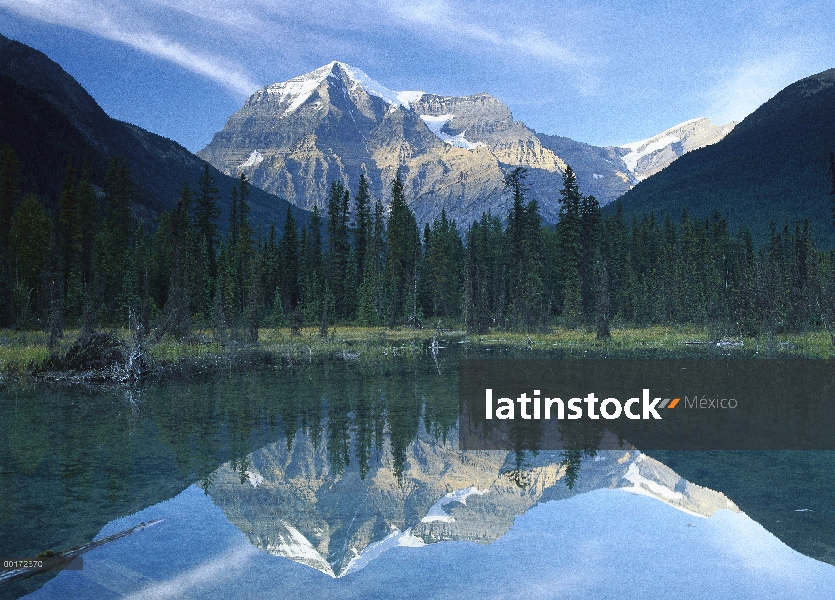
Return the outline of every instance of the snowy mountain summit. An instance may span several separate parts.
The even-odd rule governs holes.
[[[704,117],[686,121],[650,138],[621,146],[620,148],[627,151],[621,158],[635,178],[635,183],[642,181],[658,172],[686,153],[717,142],[726,136],[738,122],[732,122],[722,126],[717,126]]]
[[[414,91],[394,92],[374,80],[361,70],[341,62],[334,61],[304,75],[270,85],[257,92],[250,98],[250,102],[262,102],[266,96],[271,103],[276,103],[281,110],[280,117],[284,117],[295,111],[310,98],[322,84],[332,80],[336,85],[343,84],[349,93],[354,94],[359,90],[382,99],[390,105],[408,107],[410,102],[421,97],[424,92]]]
[[[351,190],[356,190],[360,175],[367,176],[373,196],[388,204],[391,181],[399,170],[404,180],[408,201],[419,222],[432,221],[443,210],[459,223],[468,224],[486,212],[504,216],[511,205],[504,186],[504,174],[516,167],[527,168],[529,193],[538,200],[545,223],[556,222],[559,210],[559,191],[567,164],[575,170],[582,192],[595,195],[603,205],[615,199],[639,182],[690,149],[720,138],[706,119],[684,123],[654,138],[623,147],[600,148],[556,136],[541,135],[514,119],[509,107],[487,92],[463,97],[444,96],[418,91],[394,91],[376,81],[360,69],[336,60],[303,75],[264,87],[252,95],[198,155],[232,177],[244,173],[254,185],[278,195],[303,208],[324,207],[330,182],[340,180]]]
[[[542,145],[536,133],[513,119],[512,113],[501,101],[485,93],[464,97],[447,97],[416,91],[393,91],[355,67],[334,60],[310,73],[264,87],[252,95],[199,155],[224,172],[237,176],[244,172],[254,185],[274,192],[303,208],[323,207],[331,181],[339,179],[355,191],[361,174],[367,176],[373,196],[388,203],[390,183],[399,169],[406,185],[408,200],[419,221],[431,221],[443,210],[460,222],[470,222],[486,211],[504,215],[508,204],[504,191],[504,176],[509,167],[528,167],[530,188],[543,199],[561,182],[566,162]],[[542,212],[547,221],[555,221],[558,210],[556,197],[542,202]]]

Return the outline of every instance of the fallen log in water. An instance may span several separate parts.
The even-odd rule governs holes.
[[[95,540],[83,545],[74,547],[61,553],[45,553],[34,559],[22,559],[20,560],[34,561],[41,560],[47,564],[42,567],[16,569],[0,573],[0,585],[25,578],[46,570],[63,569],[71,568],[72,559],[95,548],[115,541],[128,536],[136,532],[164,521],[160,519],[146,523],[144,522],[132,528]]]

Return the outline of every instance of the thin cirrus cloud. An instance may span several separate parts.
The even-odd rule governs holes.
[[[753,61],[749,61],[732,70],[719,79],[718,83],[707,92],[708,111],[714,121],[721,123],[739,121],[752,112],[782,89],[805,74],[800,57],[789,54],[765,57]]]
[[[265,67],[277,59],[284,63],[296,63],[303,57],[311,58],[330,48],[333,54],[352,48],[352,54],[370,55],[391,52],[391,42],[385,38],[393,31],[409,31],[412,41],[431,40],[461,51],[482,54],[486,48],[501,51],[511,60],[527,57],[574,75],[575,86],[584,96],[595,92],[599,80],[588,72],[592,61],[588,55],[573,49],[550,33],[510,18],[499,18],[479,5],[459,0],[335,0],[326,5],[314,0],[279,2],[263,0],[152,0],[144,2],[129,0],[0,0],[1,7],[30,19],[75,29],[129,46],[154,57],[168,61],[215,82],[236,94],[248,95],[260,86],[251,73],[262,75],[273,70]],[[358,45],[356,34],[362,37],[363,43]]]
[[[186,0],[175,2],[168,0],[153,0],[156,6],[212,21],[222,27],[237,30],[234,34],[267,39],[276,29],[297,34],[308,29],[328,29],[333,20],[333,15],[340,15],[335,29],[341,32],[364,31],[372,40],[380,30],[406,27],[412,29],[420,37],[444,37],[452,43],[468,40],[516,51],[522,54],[565,65],[574,65],[588,60],[540,30],[532,29],[529,23],[522,27],[508,25],[502,28],[476,22],[480,7],[442,0],[417,0],[401,1],[379,0],[337,0],[324,4],[318,1],[301,0],[291,3],[260,0],[234,0],[225,2]]]
[[[0,7],[34,20],[67,27],[121,43],[155,57],[168,61],[217,83],[236,94],[249,94],[260,86],[247,76],[242,68],[221,57],[189,49],[180,42],[157,32],[154,24],[148,24],[127,5],[116,3],[84,2],[76,0],[0,0]]]
[[[588,59],[542,31],[531,29],[530,24],[523,28],[515,27],[511,24],[504,28],[490,27],[474,22],[479,10],[477,5],[469,8],[454,2],[439,0],[413,0],[402,2],[388,2],[382,3],[394,18],[410,24],[428,28],[428,33],[450,36],[453,40],[464,38],[474,41],[487,43],[493,46],[517,51],[522,54],[567,66],[588,62]]]

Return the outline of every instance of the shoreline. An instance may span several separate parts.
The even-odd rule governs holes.
[[[210,330],[197,330],[188,340],[164,338],[141,351],[142,367],[134,371],[129,364],[137,354],[129,330],[120,329],[98,334],[113,343],[109,350],[122,358],[84,368],[83,362],[71,368],[62,368],[70,351],[78,349],[79,331],[69,330],[58,348],[52,352],[47,346],[47,337],[43,332],[0,330],[0,381],[24,379],[83,384],[109,383],[124,384],[145,380],[233,369],[238,370],[280,365],[295,366],[337,360],[377,363],[429,354],[441,358],[456,346],[474,353],[509,353],[521,359],[528,351],[540,358],[555,354],[564,358],[638,356],[643,358],[732,356],[754,358],[805,358],[826,359],[835,357],[835,349],[826,330],[777,335],[770,339],[711,336],[707,328],[662,326],[613,328],[611,339],[597,340],[591,331],[558,327],[544,333],[523,333],[494,330],[486,334],[470,334],[459,327],[428,329],[342,326],[336,325],[325,338],[320,335],[318,327],[306,327],[295,335],[287,328],[260,328],[258,341],[219,343]]]

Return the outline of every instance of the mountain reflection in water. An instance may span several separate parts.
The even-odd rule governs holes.
[[[257,548],[302,563],[335,577],[356,571],[385,549],[399,545],[421,545],[438,542],[464,540],[489,544],[506,533],[517,518],[536,504],[602,488],[621,488],[653,497],[694,515],[709,516],[721,508],[739,511],[723,494],[685,482],[666,466],[636,451],[602,451],[584,464],[572,490],[563,482],[566,470],[559,452],[543,452],[527,458],[522,467],[524,482],[521,486],[514,453],[495,451],[459,452],[454,430],[443,441],[423,431],[407,449],[400,478],[395,477],[391,446],[385,443],[374,466],[363,478],[357,465],[350,464],[336,472],[329,462],[326,442],[315,445],[308,435],[298,434],[290,447],[279,441],[249,455],[244,466],[228,463],[216,471],[207,490],[212,500]]]
[[[406,461],[402,491],[387,488],[394,480],[386,477],[377,485],[372,474],[363,481],[345,470],[337,477],[347,490],[330,492],[341,483],[325,475],[318,490],[303,473],[263,480],[262,470],[281,464],[294,467],[294,455],[308,466],[320,460],[303,449],[287,453],[284,445],[274,444],[252,454],[251,469],[242,472],[230,464],[219,469],[209,495],[193,485],[176,497],[108,525],[101,535],[153,518],[164,522],[126,539],[122,546],[105,546],[87,555],[84,571],[65,571],[34,594],[32,598],[250,598],[254,597],[319,598],[570,598],[587,600],[604,597],[638,599],[670,596],[685,599],[732,597],[736,599],[791,598],[811,600],[824,597],[835,588],[835,568],[794,552],[733,506],[720,494],[688,484],[662,465],[641,454],[608,451],[584,460],[573,492],[554,481],[553,463],[546,460],[525,466],[532,486],[522,489],[501,474],[501,458],[477,460],[457,473],[456,452],[430,440],[418,440]],[[484,468],[494,469],[495,481],[487,490],[473,486],[443,495],[420,517],[431,500],[424,493],[434,485],[421,479],[442,464],[449,468],[451,480],[486,475]],[[395,531],[359,550],[361,515],[374,515],[366,503],[399,519],[411,513],[414,525],[403,532]],[[323,552],[325,543],[334,543],[342,527],[355,534],[345,544],[353,556],[338,579]],[[320,529],[319,548],[296,527]],[[439,531],[453,542],[427,544],[424,536]],[[598,484],[623,482],[627,489],[591,489]],[[253,546],[254,542],[289,559],[273,556]],[[280,508],[265,500],[273,497],[288,500]],[[350,482],[369,481],[352,495]],[[544,503],[551,493],[572,497]],[[710,512],[720,507],[707,519],[695,511]]]
[[[214,507],[225,518],[206,527],[232,526],[252,549],[289,558],[302,569],[347,579],[344,575],[365,573],[367,566],[395,560],[396,551],[381,562],[377,557],[397,546],[447,547],[434,542],[462,540],[484,544],[502,540],[523,515],[542,510],[547,503],[596,490],[626,488],[686,518],[738,510],[724,495],[689,483],[661,464],[630,448],[594,452],[459,452],[457,448],[457,357],[438,362],[430,356],[372,365],[342,360],[301,367],[280,366],[246,374],[210,374],[188,380],[156,382],[138,389],[105,386],[88,388],[6,383],[0,391],[0,461],[0,552],[7,556],[30,556],[46,549],[61,550],[153,518],[186,489],[198,491],[202,508]],[[788,453],[735,453],[735,467],[713,485],[770,529],[781,524],[788,510],[811,508],[810,512],[790,512],[782,540],[827,561],[832,549],[831,509],[832,453],[809,453],[782,462],[772,459]],[[127,566],[126,548],[136,548],[131,561],[157,560],[143,555],[176,540],[167,537],[184,524],[169,514],[167,523],[85,555],[85,564],[105,555]],[[694,453],[669,454],[680,473],[697,466],[699,477],[710,477],[725,455],[715,452],[707,462]],[[56,574],[50,573],[0,591],[0,597],[16,597],[42,585]],[[54,584],[97,573],[88,567],[82,574],[60,573]],[[180,542],[189,552],[211,554],[212,548]],[[788,477],[802,463],[803,477]],[[753,515],[745,504],[764,511]]]

